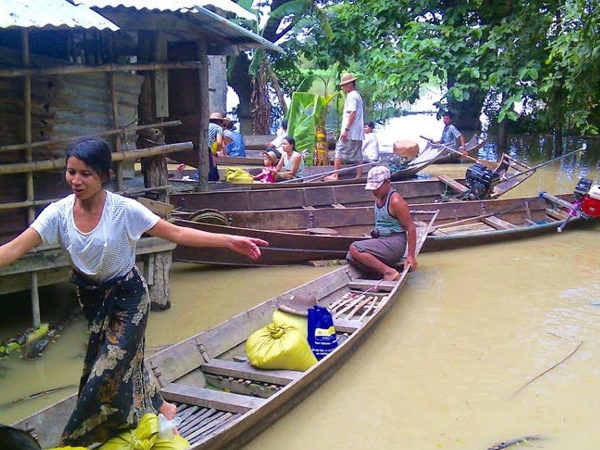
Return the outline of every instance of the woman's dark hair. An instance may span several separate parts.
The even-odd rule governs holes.
[[[372,129],[376,128],[375,127],[375,125],[373,121],[369,121],[368,123],[367,121],[365,125],[369,126]]]
[[[284,118],[281,122],[281,128],[284,128],[282,129],[287,130],[288,126],[288,121],[285,119]]]
[[[98,173],[101,178],[106,179],[110,178],[111,162],[111,150],[107,142],[98,138],[80,138],[69,145],[66,155],[66,162],[70,157],[74,157],[82,161],[87,165]]]
[[[297,151],[296,148],[295,143],[295,139],[292,137],[288,135],[287,135],[282,139],[285,140],[293,147],[293,151]]]

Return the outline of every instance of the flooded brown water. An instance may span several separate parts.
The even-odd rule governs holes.
[[[596,421],[600,411],[600,304],[600,227],[593,229],[567,231],[533,239],[419,256],[419,270],[413,274],[397,303],[360,348],[324,385],[248,445],[249,449],[355,448],[360,449],[486,449],[499,442],[532,435],[545,438],[532,443],[531,448],[558,449],[597,449],[600,435]],[[146,345],[151,348],[175,342],[222,321],[259,302],[330,270],[305,266],[243,269],[213,269],[177,264],[172,273],[172,310],[151,314]],[[80,319],[69,324],[58,341],[50,345],[42,357],[31,362],[11,358],[0,361],[0,422],[10,423],[66,395],[66,391],[9,406],[5,403],[48,388],[78,383],[86,334],[84,322]],[[580,174],[599,180],[596,165],[572,159],[543,169],[509,195],[513,197],[535,195],[541,190],[557,193],[572,191]],[[26,295],[3,298],[3,313],[0,323],[0,340],[29,326]],[[48,321],[58,318],[70,300],[69,290],[47,289],[42,318]],[[433,166],[428,172],[462,176],[467,165]],[[570,358],[526,386],[522,386],[567,357],[582,342],[581,346]]]

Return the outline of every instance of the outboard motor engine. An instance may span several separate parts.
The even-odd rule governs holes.
[[[570,211],[569,215],[557,229],[558,232],[562,232],[569,222],[575,217],[581,217],[585,219],[596,218],[600,217],[600,186],[596,184],[592,185],[592,180],[582,177],[579,180],[574,190],[574,209]]]
[[[592,185],[592,180],[585,178],[580,178],[574,190],[575,203],[581,212],[589,217],[600,217],[600,185]]]
[[[499,175],[494,171],[482,164],[478,163],[466,169],[466,181],[475,199],[480,200],[488,198],[491,196],[491,191],[494,185],[499,179]]]

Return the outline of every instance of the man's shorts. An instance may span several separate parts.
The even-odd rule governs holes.
[[[353,245],[361,252],[366,252],[371,254],[384,263],[389,266],[393,266],[399,263],[404,255],[406,250],[407,241],[407,237],[406,233],[402,232],[383,237],[369,239],[353,242]],[[351,262],[356,262],[348,251],[346,259]]]
[[[336,144],[334,158],[340,158],[345,161],[357,163],[362,161],[363,158],[362,153],[362,140],[355,140],[347,139],[345,142],[339,139]]]

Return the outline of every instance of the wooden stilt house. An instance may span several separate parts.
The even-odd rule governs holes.
[[[244,15],[243,9],[228,0],[209,0],[204,8],[187,1],[155,0],[5,0],[0,17],[0,180],[0,245],[24,230],[47,204],[70,193],[64,181],[65,150],[69,142],[81,136],[99,135],[113,144],[116,178],[110,189],[131,196],[166,202],[168,198],[167,173],[165,155],[175,152],[197,152],[201,162],[200,188],[205,187],[208,162],[205,150],[208,121],[208,54],[230,54],[252,48],[281,49],[217,14]],[[59,248],[40,247],[12,266],[0,269],[0,295],[26,289],[31,291],[34,327],[40,324],[38,287],[66,280],[69,272],[68,264]],[[138,247],[155,308],[169,307],[168,274],[173,244],[154,238],[143,238]],[[134,173],[132,163],[141,159],[144,179]]]

